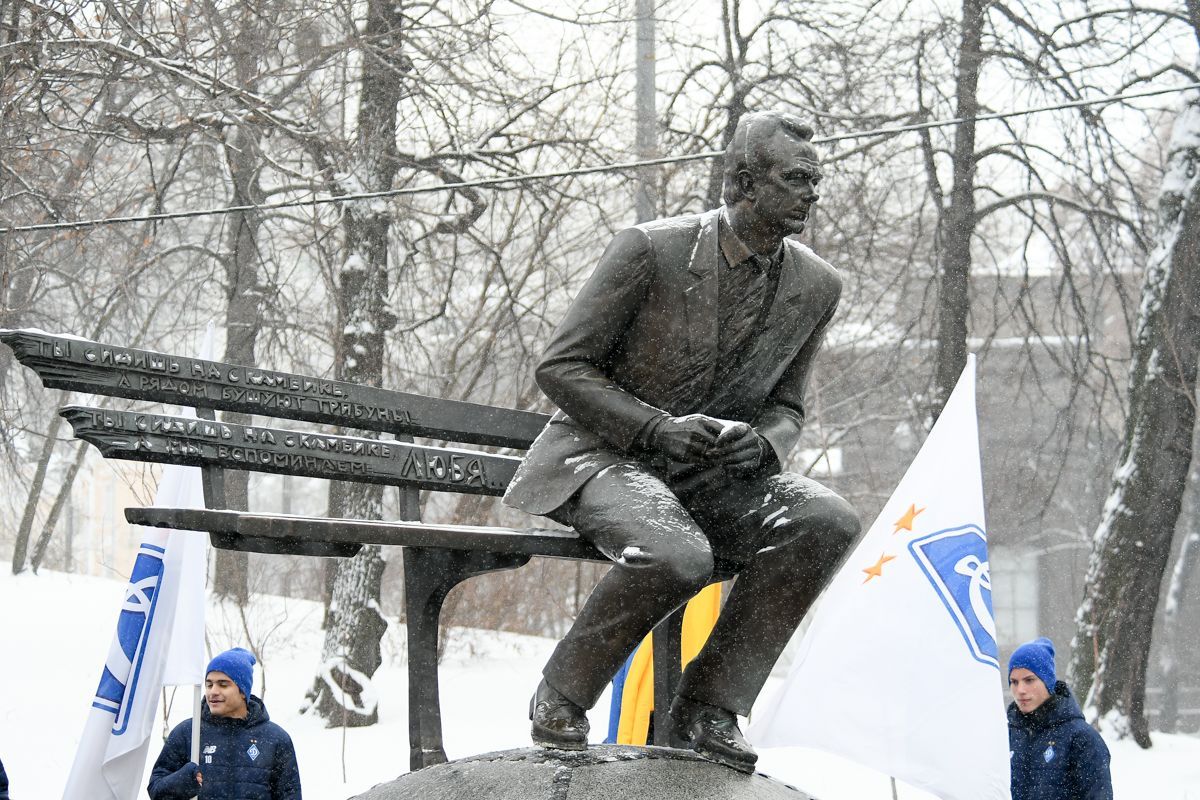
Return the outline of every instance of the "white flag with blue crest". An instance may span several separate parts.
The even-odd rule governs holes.
[[[139,527],[141,539],[117,622],[116,630],[63,794],[64,800],[133,800],[144,792],[144,772],[162,686],[200,684],[204,679],[204,619],[207,543],[203,534]],[[177,508],[204,508],[200,469],[170,465],[163,470],[154,505]],[[201,354],[206,358],[211,350],[211,330]]]
[[[824,593],[778,697],[765,703],[747,733],[761,747],[804,746],[835,753],[926,790],[944,800],[1010,800],[1010,778],[1007,728],[992,606],[975,400],[974,356],[970,356],[963,374],[932,431],[888,502]]]

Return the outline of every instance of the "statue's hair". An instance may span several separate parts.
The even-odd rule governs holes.
[[[770,160],[765,147],[776,133],[780,132],[808,143],[814,135],[814,129],[792,114],[773,110],[745,114],[739,120],[724,158],[723,199],[726,204],[732,204],[743,198],[737,183],[737,175],[743,171],[749,171],[756,176],[764,173]]]

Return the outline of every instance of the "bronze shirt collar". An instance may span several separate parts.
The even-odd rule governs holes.
[[[729,221],[727,207],[722,207],[718,219],[718,242],[721,252],[729,266],[733,268],[739,267],[744,262],[759,258],[735,233]],[[784,245],[781,240],[778,250],[768,259],[764,258],[764,262],[751,262],[754,263],[763,263],[768,260],[772,263],[778,263],[783,251]]]

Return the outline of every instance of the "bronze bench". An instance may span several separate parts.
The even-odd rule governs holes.
[[[424,396],[314,377],[155,352],[32,330],[3,330],[0,339],[48,388],[196,408],[197,418],[73,405],[60,409],[78,437],[96,446],[105,457],[201,467],[206,509],[128,508],[124,513],[129,523],[207,532],[214,547],[251,552],[350,558],[365,544],[402,546],[409,668],[410,767],[414,770],[446,761],[442,738],[437,668],[438,625],[443,599],[456,584],[475,575],[523,566],[534,556],[599,561],[607,559],[571,530],[428,524],[417,519],[390,521],[327,518],[228,510],[224,488],[224,470],[246,470],[395,486],[407,497],[406,508],[416,509],[419,490],[502,496],[520,458],[466,448],[418,445],[410,437],[519,450],[527,449],[548,419],[545,414]],[[654,640],[655,698],[672,698],[680,669],[681,608],[658,626]],[[384,433],[404,440],[332,435],[320,431],[226,423],[216,420],[217,411]],[[654,744],[672,746],[666,719],[669,701],[655,705]]]

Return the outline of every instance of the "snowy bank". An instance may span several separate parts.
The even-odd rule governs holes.
[[[0,574],[0,646],[5,654],[1,673],[5,690],[0,697],[0,756],[9,774],[14,800],[44,800],[61,794],[109,644],[125,587],[123,581],[45,572],[38,576]],[[304,694],[315,676],[322,636],[317,603],[274,597],[256,597],[244,621],[234,608],[213,604],[208,615],[208,649],[213,652],[235,645],[252,645],[261,652],[264,671],[256,674],[255,692],[262,695],[274,720],[285,726],[295,741],[306,797],[316,800],[344,799],[407,770],[407,687],[403,625],[393,624],[384,640],[385,663],[375,678],[380,697],[380,725],[364,729],[325,729],[322,722],[299,714]],[[527,704],[553,640],[480,631],[455,631],[441,668],[445,744],[451,758],[528,745]],[[1111,742],[1116,800],[1200,800],[1200,737],[1155,734],[1156,747],[1144,752],[1131,742]],[[760,769],[823,800],[891,800],[888,778],[832,756],[800,749],[775,749],[762,752]],[[165,729],[190,715],[190,689],[176,692]],[[599,740],[607,728],[608,696],[603,697],[591,715],[594,739]],[[898,795],[905,800],[930,797],[902,786]],[[157,756],[159,742],[152,743],[149,764]]]

